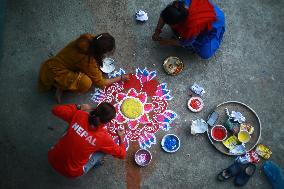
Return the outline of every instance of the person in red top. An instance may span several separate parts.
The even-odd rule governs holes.
[[[120,141],[119,145],[115,143],[104,127],[104,125],[112,120],[116,114],[115,108],[111,104],[104,102],[94,109],[88,104],[84,104],[80,106],[74,104],[68,105],[61,105],[55,106],[52,110],[53,114],[67,122],[69,125],[67,131],[53,147],[48,151],[48,161],[55,170],[64,176],[71,178],[81,176],[86,173],[100,161],[105,154],[109,154],[117,158],[126,159],[126,149],[124,139],[124,134],[118,132]],[[86,112],[90,109],[90,113]]]
[[[181,46],[193,52],[194,52],[202,58],[205,59],[212,57],[219,48],[221,44],[225,30],[225,17],[223,12],[215,5],[209,0],[175,0],[166,7],[161,13],[155,32],[152,37],[153,41],[158,41],[160,44],[165,45]],[[169,25],[176,37],[170,39],[159,37],[165,24]]]

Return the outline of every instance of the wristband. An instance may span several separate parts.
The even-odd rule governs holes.
[[[81,105],[80,104],[76,104],[76,106],[77,110],[81,110]]]

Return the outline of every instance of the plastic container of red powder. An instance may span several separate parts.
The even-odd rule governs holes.
[[[187,104],[189,109],[193,112],[199,112],[203,109],[204,105],[203,100],[199,97],[192,97],[188,100],[188,104]]]
[[[215,125],[211,130],[211,137],[216,141],[224,141],[227,137],[227,131],[225,127],[221,125]]]

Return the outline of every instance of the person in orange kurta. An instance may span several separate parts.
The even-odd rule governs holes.
[[[116,82],[129,79],[129,75],[124,75],[114,78],[109,79],[105,79],[100,69],[102,65],[103,58],[110,54],[114,53],[115,47],[115,40],[110,34],[106,33],[101,34],[96,36],[89,34],[84,34],[74,41],[70,43],[64,48],[55,56],[49,59],[43,63],[40,69],[39,78],[39,87],[41,91],[45,91],[49,90],[54,87],[56,88],[56,97],[58,102],[62,101],[61,100],[61,95],[63,91],[67,91],[78,92],[82,93],[86,92],[90,89],[92,85],[102,88]]]

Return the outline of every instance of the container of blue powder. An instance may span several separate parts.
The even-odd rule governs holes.
[[[161,142],[162,149],[167,152],[172,153],[176,152],[180,147],[180,140],[176,135],[172,134],[168,134],[164,136]]]

